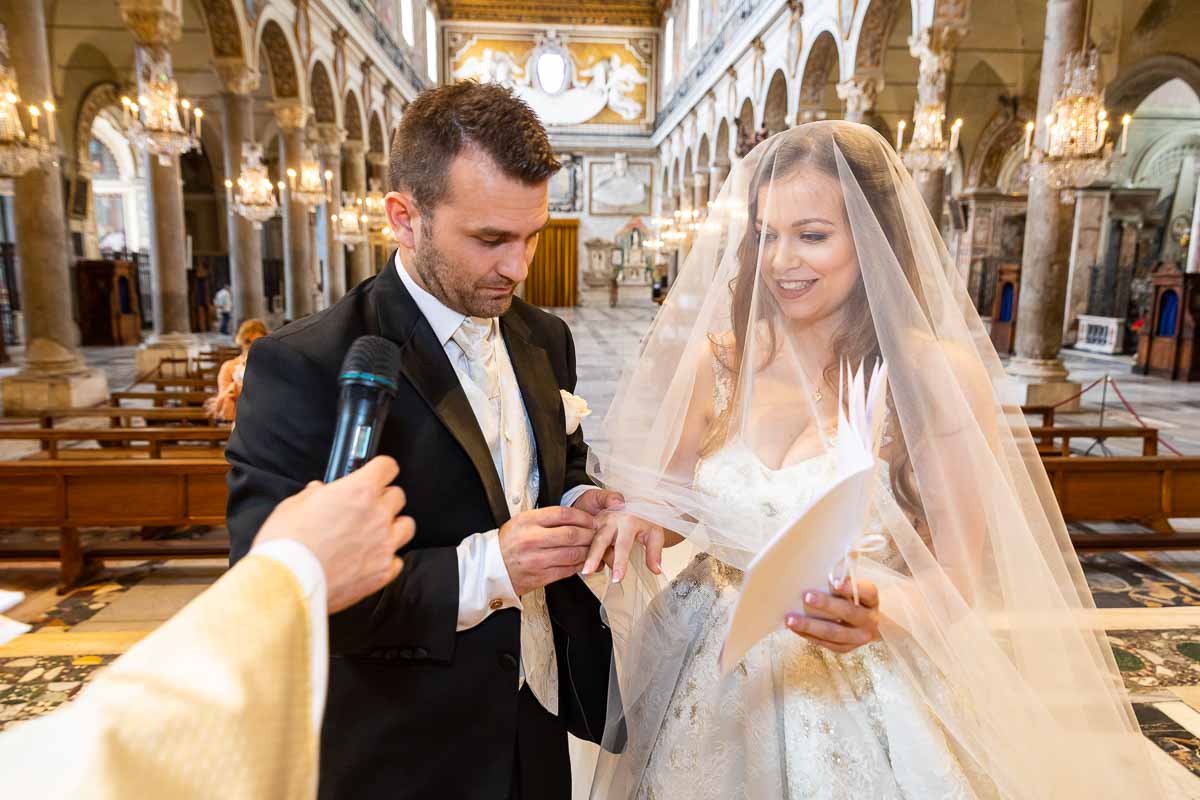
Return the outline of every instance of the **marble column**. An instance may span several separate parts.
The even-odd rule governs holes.
[[[1063,331],[1063,342],[1074,343],[1078,334],[1078,315],[1087,313],[1092,280],[1092,267],[1104,261],[1108,245],[1108,224],[1111,196],[1109,188],[1076,190],[1073,219],[1072,242],[1066,278],[1067,284]]]
[[[911,55],[919,61],[918,95],[914,108],[912,143],[916,145],[922,136],[921,121],[935,114],[939,118],[946,115],[950,75],[953,67],[955,49],[963,34],[963,29],[956,27],[929,27],[908,40]],[[944,169],[916,170],[913,176],[918,189],[936,224],[941,222],[943,202]],[[949,136],[948,125],[943,124],[944,135]]]
[[[346,141],[344,146],[345,172],[345,183],[344,190],[357,198],[365,197],[367,189],[367,178],[364,143],[358,140]],[[374,274],[371,262],[371,249],[368,241],[354,247],[350,252],[350,288],[357,285]]]
[[[1195,194],[1196,200],[1193,205],[1193,217],[1184,271],[1188,273],[1200,272],[1200,176],[1198,176]]]
[[[329,197],[333,199],[325,205],[326,235],[325,271],[324,276],[324,300],[326,307],[336,302],[346,293],[344,247],[341,241],[336,238],[331,217],[340,212],[341,184],[341,149],[345,140],[345,131],[332,123],[323,123],[318,125],[320,140],[320,152],[323,170],[330,175],[328,182]]]
[[[707,213],[707,204],[709,197],[709,176],[708,167],[700,166],[698,170],[692,177],[693,207],[699,210],[702,216]]]
[[[837,96],[845,103],[844,120],[852,122],[869,124],[869,120],[873,114],[882,81],[878,76],[860,76],[856,75],[836,85]]]
[[[1016,386],[1015,403],[1051,404],[1069,397],[1078,390],[1078,385],[1067,381],[1067,370],[1058,356],[1062,344],[1072,217],[1060,200],[1060,192],[1051,186],[1034,170],[1030,177],[1014,357],[1007,368]],[[1050,112],[1061,84],[1065,62],[1069,54],[1076,51],[1083,36],[1086,0],[1048,0],[1036,119],[1043,121]],[[1036,145],[1045,150],[1047,132],[1046,125],[1038,125],[1035,137]]]
[[[251,221],[231,212],[227,216],[230,263],[231,292],[233,296],[235,325],[248,318],[265,319],[267,315],[263,276],[261,229],[256,229]],[[224,162],[226,176],[235,182],[241,172],[243,144],[255,141],[252,92],[258,88],[260,75],[238,60],[227,67],[218,62],[218,71],[224,81],[226,90],[221,96],[224,112],[223,118]]]
[[[188,304],[188,271],[184,207],[179,157],[169,157],[165,166],[157,156],[148,154],[143,157],[144,173],[150,177],[147,181],[147,201],[151,210],[150,228],[152,295],[154,304],[153,329],[157,338],[190,336],[190,322]]]
[[[25,415],[49,408],[91,405],[103,402],[109,391],[104,371],[87,368],[78,349],[79,331],[73,319],[71,299],[74,295],[69,268],[69,255],[60,166],[57,159],[13,180],[17,256],[22,266],[20,277],[25,327],[25,360],[19,372],[0,381],[0,400],[5,414]],[[0,19],[7,27],[12,62],[23,100],[33,104],[53,99],[44,3],[40,0],[13,0],[0,5]]]
[[[284,191],[283,218],[285,299],[285,315],[288,320],[295,321],[312,313],[315,309],[314,295],[316,290],[313,260],[314,253],[308,228],[310,224],[308,207],[294,199],[290,188]],[[285,171],[292,168],[299,175],[305,150],[305,124],[307,120],[307,108],[299,103],[278,104],[275,109],[282,144],[281,159]]]

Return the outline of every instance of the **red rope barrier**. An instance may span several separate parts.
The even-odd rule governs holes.
[[[1128,412],[1133,416],[1141,427],[1146,428],[1151,427],[1146,424],[1129,403],[1121,392],[1115,380],[1106,375],[1105,376]],[[1178,450],[1160,437],[1158,442],[1177,456],[1184,455]]]
[[[1088,386],[1084,388],[1075,394],[1059,402],[1052,405],[1051,408],[1057,408],[1073,401],[1079,398],[1085,393],[1102,382],[1107,376],[1098,379]]]

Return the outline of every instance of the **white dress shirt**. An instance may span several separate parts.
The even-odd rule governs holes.
[[[521,602],[515,593],[499,547],[498,528],[485,532],[474,533],[462,541],[457,549],[459,582],[458,631],[473,628],[494,612],[506,608],[521,608]],[[414,281],[397,257],[394,264],[404,285],[431,326],[439,342],[446,352],[462,383],[465,376],[464,353],[451,339],[467,316],[449,308]],[[568,490],[563,496],[559,504],[570,507],[585,492],[596,487],[581,485]],[[499,344],[505,363],[508,355],[501,338]]]

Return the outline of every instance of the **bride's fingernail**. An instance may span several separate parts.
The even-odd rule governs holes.
[[[816,606],[820,604],[820,600],[816,593],[812,592],[807,592],[804,597],[805,603],[809,605]]]

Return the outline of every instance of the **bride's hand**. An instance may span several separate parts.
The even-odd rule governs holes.
[[[805,592],[804,611],[789,614],[785,621],[789,629],[811,642],[837,653],[845,654],[880,638],[879,625],[880,621],[878,588],[869,580],[857,580],[859,603],[854,604],[852,587],[849,578],[845,578],[834,587],[832,593],[813,591]]]
[[[630,553],[635,541],[641,543],[645,550],[646,567],[656,574],[661,574],[662,552],[667,535],[662,527],[622,511],[603,513],[582,570],[583,575],[591,574],[600,568],[601,563],[608,563],[613,569],[613,583],[622,581],[626,572]]]

